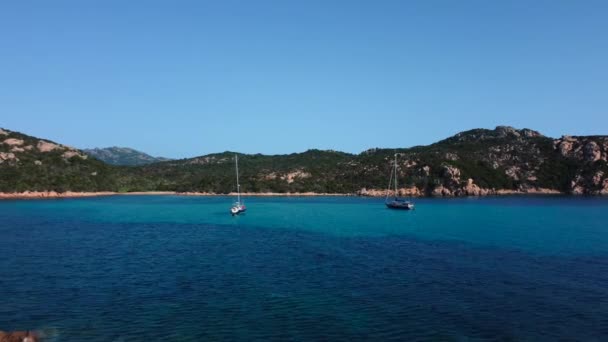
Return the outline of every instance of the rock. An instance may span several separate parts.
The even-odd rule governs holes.
[[[521,170],[519,167],[515,166],[511,166],[505,170],[505,174],[509,177],[515,180],[520,180],[519,173]]]
[[[459,159],[458,155],[457,154],[448,152],[448,153],[445,154],[444,158],[447,160],[455,161]]]
[[[24,144],[24,140],[14,138],[5,139],[3,143],[10,146],[20,146]]]
[[[59,145],[52,143],[40,140],[37,145],[38,150],[41,152],[48,152],[52,151],[56,149],[60,149],[63,148]]]
[[[499,137],[502,138],[512,135],[517,137],[521,136],[518,130],[510,126],[497,126],[495,129],[496,133],[497,132]]]
[[[0,135],[8,135],[10,134],[6,131],[0,128]]]
[[[28,331],[24,331],[6,332],[0,331],[0,342],[38,342],[39,339],[36,333]]]
[[[386,196],[386,191],[388,190],[383,190],[369,189],[363,188],[356,192],[357,195],[367,197],[381,197]],[[392,190],[391,192],[390,190],[389,195],[394,195]]]
[[[467,181],[467,185],[462,189],[462,193],[467,196],[482,196],[490,194],[490,190],[481,188],[477,185],[473,183],[475,182],[470,177]]]
[[[39,160],[37,160],[33,162],[35,163],[33,164],[38,165],[42,165],[42,162]]]
[[[585,188],[582,186],[574,184],[572,188],[571,193],[575,195],[581,195],[585,193]]]
[[[599,192],[603,195],[608,195],[608,178],[604,179],[604,180],[602,184],[602,187]]]
[[[597,186],[601,184],[600,183],[604,175],[604,172],[602,171],[598,171],[593,177],[592,179],[593,185]]]
[[[564,140],[564,141],[559,142],[559,143],[558,147],[562,156],[567,157],[571,150],[572,150],[573,142],[567,141]]]
[[[422,169],[421,169],[425,176],[429,176],[430,174],[430,168],[427,164],[427,166],[422,167]]]
[[[14,146],[11,148],[11,152],[24,152],[25,150],[26,149],[17,146]]]
[[[576,142],[577,140],[576,138],[568,135],[563,135],[561,139],[562,141],[571,142]]]
[[[449,165],[443,165],[444,169],[443,170],[444,176],[457,183],[461,181],[460,180],[461,173],[459,169],[453,166]]]
[[[415,197],[422,196],[423,194],[417,187],[413,186],[409,188],[402,188],[398,189],[398,195],[401,197]]]
[[[408,160],[410,159],[406,160],[404,164],[403,163],[404,168],[411,168],[417,165],[417,162],[412,160]]]
[[[584,147],[584,157],[585,161],[592,162],[596,161],[601,159],[601,151],[599,145],[594,141],[589,141]]]
[[[524,136],[530,138],[537,137],[541,137],[542,135],[540,132],[525,128],[521,130],[521,131]]]
[[[69,159],[76,156],[80,157],[82,159],[87,159],[87,156],[75,150],[70,150],[63,153],[62,156],[65,159]]]
[[[577,175],[571,182],[570,189],[571,187],[571,193],[576,195],[580,195],[585,193],[585,188],[582,183],[583,182],[583,178],[581,175]]]
[[[451,196],[453,195],[451,190],[448,189],[441,185],[437,185],[433,190],[431,194],[433,196],[439,197],[441,196],[445,197],[446,196]]]
[[[12,153],[0,152],[0,163],[2,163],[5,161],[19,161],[19,159],[14,155],[16,154]]]
[[[301,178],[307,178],[311,177],[311,174],[302,170],[298,170],[291,172],[286,174],[286,175],[281,177],[281,179],[286,180],[288,184],[289,184],[293,183],[296,179]]]

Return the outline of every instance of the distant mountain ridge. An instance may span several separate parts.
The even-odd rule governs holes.
[[[136,166],[140,165],[144,165],[157,162],[167,161],[172,159],[160,157],[155,157],[140,151],[131,148],[123,147],[108,147],[104,148],[85,149],[82,151],[93,157],[112,165]]]
[[[115,166],[90,157],[81,151],[46,140],[32,137],[16,132],[0,129],[0,192],[13,192],[30,190],[79,191],[161,191],[227,193],[236,190],[233,157],[238,154],[241,174],[241,190],[245,192],[301,193],[305,192],[351,194],[367,196],[384,196],[395,153],[398,153],[399,194],[417,196],[468,196],[525,193],[550,193],[608,195],[608,136],[564,136],[558,139],[547,137],[536,131],[505,126],[499,126],[494,129],[475,129],[463,132],[430,145],[396,149],[374,148],[358,154],[318,150],[282,155],[242,154],[233,152],[216,153],[192,158],[159,162],[136,166]]]

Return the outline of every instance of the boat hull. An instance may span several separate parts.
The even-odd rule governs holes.
[[[238,215],[247,211],[246,207],[242,206],[240,207],[232,207],[230,210],[230,212],[233,216]]]
[[[387,207],[391,209],[406,210],[413,210],[414,208],[414,204],[410,202],[394,201],[390,202],[387,202],[385,203]]]

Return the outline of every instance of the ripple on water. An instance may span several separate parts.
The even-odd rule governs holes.
[[[329,234],[317,231],[234,225],[149,222],[101,222],[66,217],[52,220],[0,212],[3,217],[10,217],[11,226],[0,227],[0,290],[3,300],[0,310],[0,327],[5,330],[43,329],[60,341],[183,340],[386,340],[602,340],[608,333],[608,255],[600,253],[589,255],[546,255],[513,248],[474,244],[465,241],[422,239],[406,234],[373,236]]]

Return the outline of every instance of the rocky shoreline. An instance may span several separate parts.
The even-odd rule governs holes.
[[[469,181],[467,185],[460,188],[451,188],[442,186],[438,186],[430,192],[426,192],[416,187],[397,189],[397,196],[402,197],[469,197],[492,196],[527,195],[581,195],[577,193],[568,194],[555,189],[539,188],[502,189],[490,189],[482,188]],[[382,197],[386,196],[386,190],[368,189],[360,189],[356,194],[357,196],[372,197]],[[391,190],[388,196],[395,196],[395,191]],[[604,195],[604,193],[599,193],[595,195]]]
[[[398,196],[405,197],[427,197],[431,198],[452,197],[473,197],[496,196],[527,195],[582,195],[576,193],[570,194],[551,189],[538,188],[520,189],[515,190],[511,189],[488,189],[473,187],[451,190],[447,188],[439,187],[430,193],[425,193],[417,188],[414,187],[398,189]],[[113,196],[139,196],[162,195],[185,196],[236,196],[236,193],[220,194],[205,192],[180,192],[166,191],[132,192],[125,193],[117,192],[83,192],[28,191],[17,193],[0,193],[0,200],[19,199],[46,199],[79,198]],[[241,196],[248,197],[329,197],[333,196],[382,197],[386,197],[386,190],[372,189],[367,189],[363,188],[355,193],[315,193],[311,192],[297,193],[276,193],[272,192],[264,193],[242,193]],[[394,191],[389,191],[389,196],[394,196]],[[598,193],[597,195],[608,195],[608,193]]]
[[[69,191],[65,192],[47,191],[24,191],[26,192],[6,193],[0,193],[0,199],[41,199],[64,198],[96,197],[103,196],[109,196],[118,194],[113,192],[77,192]]]
[[[219,194],[207,192],[184,192],[162,191],[136,192],[129,192],[125,193],[119,192],[75,192],[69,191],[65,192],[47,191],[25,191],[27,192],[7,193],[0,193],[0,199],[48,199],[71,198],[101,197],[104,196],[138,196],[161,195],[192,196],[236,196],[236,193],[223,194]],[[269,192],[265,193],[241,193],[241,196],[254,197],[301,197],[324,196],[354,196],[357,194],[322,193],[305,192],[301,193],[280,193]]]

